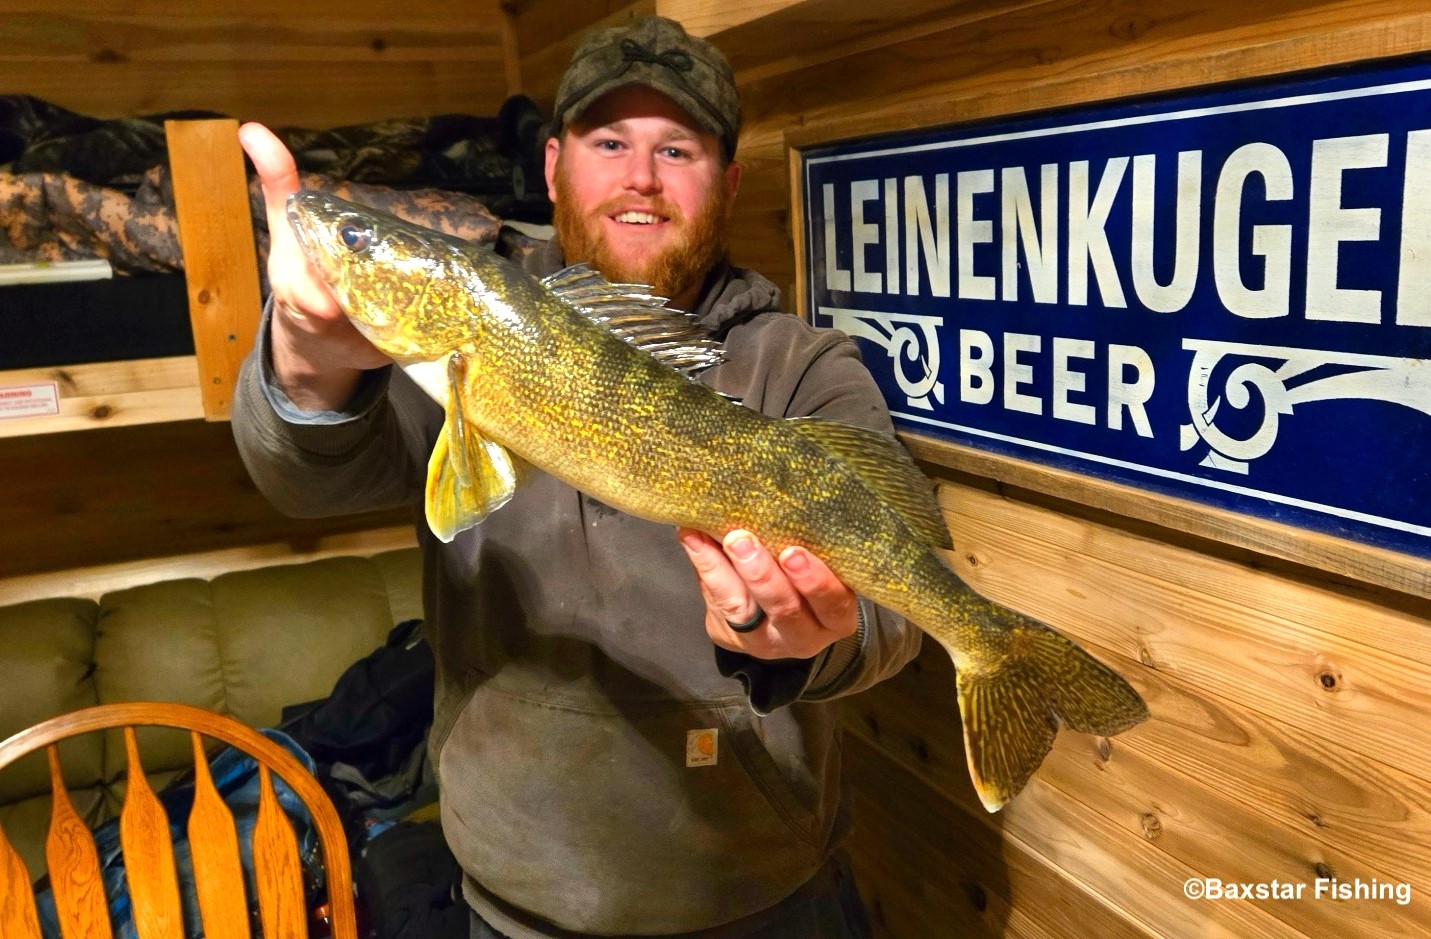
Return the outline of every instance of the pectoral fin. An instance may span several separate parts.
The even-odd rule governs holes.
[[[465,411],[465,399],[462,393],[465,364],[460,354],[454,352],[448,363],[449,390],[445,421],[429,460],[426,494],[426,516],[430,529],[442,542],[450,542],[459,532],[474,526],[511,499],[527,470],[527,464],[498,443],[483,437]]]

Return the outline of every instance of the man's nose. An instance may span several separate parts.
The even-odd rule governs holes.
[[[659,191],[661,187],[659,172],[654,153],[633,152],[627,162],[625,184],[627,188],[642,194],[649,194]]]

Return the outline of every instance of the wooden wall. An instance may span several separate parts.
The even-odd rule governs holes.
[[[937,486],[958,549],[948,558],[964,578],[993,598],[1053,623],[1126,675],[1151,704],[1152,721],[1112,740],[1065,734],[1029,789],[997,816],[983,812],[968,783],[950,663],[934,644],[898,677],[848,702],[845,751],[856,825],[850,846],[881,937],[1318,937],[1431,935],[1431,731],[1431,604],[1422,591],[1394,586],[1428,582],[1427,566],[1409,562],[1381,584],[1298,560],[1288,529],[1232,547],[1200,509],[1163,502],[1160,511],[1132,511],[1128,497],[1100,500],[1007,462],[972,460],[911,440]],[[1004,115],[1431,50],[1431,16],[1415,5],[1379,0],[1224,2],[1220,0],[922,0],[877,5],[864,0],[659,0],[624,5],[538,0],[512,6],[523,90],[549,105],[561,67],[583,28],[655,11],[676,17],[726,50],[735,67],[747,115],[738,158],[747,164],[732,243],[736,261],[758,267],[794,294],[796,258],[790,225],[790,146]],[[1307,885],[1305,899],[1190,900],[1183,892],[1188,879]],[[1410,885],[1411,902],[1315,899],[1316,878]]]
[[[236,4],[212,0],[65,0],[0,0],[0,94],[29,93],[83,114],[109,118],[195,108],[216,110],[236,118],[291,126],[328,127],[378,119],[452,112],[492,114],[507,94],[500,23],[495,0],[424,0],[418,3],[394,3],[389,0],[318,0],[310,3],[264,0]]]

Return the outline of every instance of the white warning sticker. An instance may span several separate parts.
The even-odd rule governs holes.
[[[58,384],[53,381],[35,384],[4,386],[0,386],[0,419],[8,419],[56,415],[60,413]]]

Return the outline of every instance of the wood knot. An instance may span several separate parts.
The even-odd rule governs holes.
[[[1320,829],[1326,827],[1326,822],[1318,813],[1309,813],[1306,817],[1311,824]]]
[[[208,304],[211,299],[210,291],[206,288],[201,288],[195,299],[201,304]]]
[[[980,884],[971,882],[966,882],[961,885],[966,896],[971,904],[978,912],[982,913],[986,910],[988,903],[987,893]]]
[[[970,553],[965,556],[966,563],[971,567],[978,567],[981,563],[980,559],[976,554]]]
[[[1142,664],[1150,668],[1155,668],[1156,666],[1153,656],[1150,650],[1144,646],[1140,646],[1138,652],[1139,659]]]
[[[1327,863],[1318,861],[1313,864],[1313,869],[1317,877],[1325,880],[1334,879],[1334,871]]]
[[[1338,690],[1340,686],[1340,680],[1338,675],[1329,670],[1324,670],[1318,673],[1317,678],[1319,683],[1323,689],[1329,692],[1334,692]]]
[[[387,44],[385,40],[380,37],[376,37],[370,43],[370,48],[376,53],[381,53],[386,50]]]
[[[1150,840],[1155,840],[1160,837],[1163,831],[1163,827],[1159,818],[1154,813],[1144,813],[1140,819],[1140,824],[1145,837]]]
[[[1098,755],[1100,760],[1106,763],[1111,759],[1111,740],[1107,737],[1099,737],[1096,746]]]
[[[123,63],[128,61],[128,56],[109,48],[102,48],[93,52],[90,57],[91,61],[95,63],[108,64]]]
[[[91,417],[97,420],[102,420],[106,419],[112,415],[113,409],[108,405],[101,404],[93,408],[90,412]]]
[[[1123,17],[1111,24],[1110,32],[1114,37],[1124,40],[1135,40],[1150,31],[1154,25],[1154,21],[1147,17]]]

